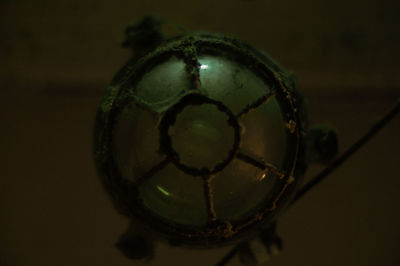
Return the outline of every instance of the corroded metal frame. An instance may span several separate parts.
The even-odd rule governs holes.
[[[120,212],[134,219],[139,219],[174,243],[181,243],[194,246],[214,245],[231,242],[251,235],[261,226],[265,226],[273,220],[280,209],[286,204],[305,169],[304,150],[305,120],[301,95],[288,80],[287,73],[268,57],[235,38],[208,34],[198,34],[185,36],[168,41],[155,50],[136,62],[130,62],[116,75],[103,99],[97,114],[95,129],[95,158],[101,180]],[[122,177],[112,153],[113,147],[112,139],[115,123],[119,114],[125,107],[133,103],[154,113],[152,105],[136,97],[133,91],[142,76],[158,64],[167,61],[172,55],[184,60],[190,79],[189,88],[181,93],[169,109],[161,112],[160,135],[160,151],[166,155],[164,160],[157,164],[134,183]],[[228,115],[230,125],[234,130],[234,144],[227,158],[212,169],[197,169],[180,163],[177,153],[171,148],[168,127],[174,123],[174,118],[187,104],[203,104],[205,103],[214,104],[221,111]],[[138,186],[171,163],[173,163],[182,171],[202,178],[209,222],[203,227],[194,227],[169,223],[155,216],[143,206],[138,196]],[[219,221],[216,216],[210,182],[215,175],[234,159],[241,160],[265,171],[269,171],[279,177],[278,189],[258,209],[252,217],[237,221]],[[222,102],[209,99],[201,89],[198,56],[202,54],[224,56],[228,56],[248,68],[268,84],[273,84],[272,90],[234,115]],[[270,164],[240,151],[242,130],[238,121],[253,110],[265,103],[273,97],[277,98],[287,130],[286,134],[287,148],[282,171]]]

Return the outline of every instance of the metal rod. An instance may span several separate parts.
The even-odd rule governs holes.
[[[314,187],[321,182],[331,173],[347,160],[365,144],[381,130],[399,113],[400,109],[400,98],[399,98],[396,105],[379,121],[371,127],[371,129],[348,149],[339,157],[307,183],[303,186],[295,196],[290,205],[292,205],[296,202],[309,191]],[[239,245],[237,245],[230,250],[215,266],[224,266],[235,256],[238,251]]]
[[[368,132],[357,141],[340,156],[307,183],[301,188],[292,200],[291,205],[298,201],[302,197],[309,191],[314,187],[321,182],[344,162],[347,160],[365,144],[373,137],[393,119],[400,110],[400,98],[399,98],[396,105],[380,120],[375,124],[371,128]]]

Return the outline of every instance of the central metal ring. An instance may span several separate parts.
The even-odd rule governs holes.
[[[166,111],[159,125],[160,137],[160,152],[164,153],[177,167],[186,173],[196,176],[208,176],[216,173],[224,169],[232,160],[237,154],[239,149],[241,129],[236,116],[232,113],[230,109],[220,102],[208,98],[199,94],[195,93],[183,97],[179,102]],[[177,122],[177,117],[182,114],[184,109],[187,108],[202,105],[209,105],[226,115],[226,119],[227,125],[222,125],[232,127],[233,133],[232,145],[223,159],[217,160],[216,164],[211,167],[203,166],[195,166],[184,163],[182,157],[174,146],[170,132]],[[212,130],[207,136],[213,138]],[[193,153],[200,152],[197,150],[193,150]],[[201,129],[196,129],[192,131],[201,131]],[[209,148],[211,149],[214,147],[205,147],[205,149]]]

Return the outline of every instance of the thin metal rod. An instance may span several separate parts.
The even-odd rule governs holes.
[[[400,97],[397,101],[397,103],[382,119],[372,126],[370,130],[349,148],[339,157],[302,187],[295,196],[290,204],[293,204],[299,200],[303,196],[315,186],[321,182],[331,173],[347,160],[365,144],[373,137],[383,128],[399,113],[400,109]]]
[[[345,152],[339,157],[329,166],[324,169],[305,185],[301,188],[292,201],[291,205],[298,201],[300,198],[315,186],[325,179],[332,172],[348,159],[373,137],[383,128],[399,113],[400,109],[400,98],[399,98],[396,105],[392,108],[390,112],[386,114],[383,118],[374,125],[371,128],[368,132],[355,143]],[[235,256],[238,251],[239,245],[237,245],[230,250],[215,266],[224,266]]]

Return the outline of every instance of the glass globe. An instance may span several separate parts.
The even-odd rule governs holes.
[[[176,239],[186,244],[195,245],[224,243],[247,236],[261,226],[267,226],[287,202],[292,194],[305,167],[302,158],[304,151],[305,118],[302,98],[289,75],[267,55],[235,39],[217,35],[199,34],[185,36],[168,41],[139,60],[129,62],[115,77],[100,105],[95,128],[95,155],[100,177],[117,207],[122,213],[142,222],[168,239]]]

